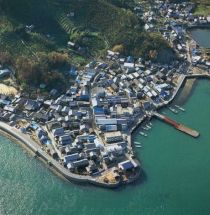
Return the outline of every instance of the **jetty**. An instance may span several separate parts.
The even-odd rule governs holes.
[[[156,112],[154,112],[154,116],[155,116],[159,119],[160,119],[165,122],[171,125],[178,130],[195,138],[196,138],[200,135],[198,131],[192,129],[187,127],[186,126],[176,122],[173,120],[167,117]]]

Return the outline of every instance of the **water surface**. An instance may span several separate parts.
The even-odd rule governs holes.
[[[0,215],[56,215],[60,214],[81,215],[143,215],[196,215],[200,214],[205,215],[210,215],[210,206],[209,202],[210,196],[210,110],[210,82],[206,80],[198,81],[192,95],[184,105],[187,111],[185,113],[181,112],[176,115],[167,110],[164,110],[168,116],[174,119],[198,130],[202,135],[197,139],[192,138],[157,120],[152,120],[153,126],[147,138],[137,135],[135,139],[143,144],[143,149],[137,149],[137,154],[141,160],[145,173],[143,182],[130,185],[114,190],[109,190],[92,186],[85,186],[72,184],[61,179],[55,175],[41,162],[32,157],[16,144],[0,136]]]
[[[198,28],[191,30],[191,34],[194,40],[201,46],[205,48],[210,48],[210,28]]]

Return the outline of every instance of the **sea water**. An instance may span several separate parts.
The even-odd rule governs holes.
[[[179,114],[173,114],[170,110],[164,109],[164,113],[169,117],[199,131],[200,137],[195,139],[176,130],[172,127],[156,119],[151,120],[153,125],[151,130],[147,131],[148,137],[141,136],[137,133],[133,140],[142,143],[143,147],[135,149],[143,167],[143,172],[140,180],[133,184],[125,186],[112,190],[97,187],[90,185],[79,185],[66,181],[59,177],[49,170],[45,164],[33,157],[17,144],[2,136],[0,138],[0,215],[58,215],[62,214],[79,215],[152,215],[196,215],[200,214],[205,215],[210,215],[210,206],[209,202],[210,196],[210,81],[206,80],[199,80],[196,84],[191,94],[185,102],[181,104],[186,110],[186,112],[179,111]]]

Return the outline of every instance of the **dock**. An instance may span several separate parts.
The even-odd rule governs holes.
[[[198,131],[192,129],[187,127],[186,126],[176,122],[173,120],[167,117],[156,112],[154,112],[154,116],[155,116],[159,119],[160,119],[165,122],[171,125],[176,129],[182,132],[195,138],[196,138],[200,135]]]

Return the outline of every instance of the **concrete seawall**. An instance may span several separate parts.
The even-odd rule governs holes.
[[[197,78],[203,79],[201,78],[206,79],[210,79],[210,74],[193,74],[189,75],[184,75],[180,76],[180,81],[179,79],[178,84],[172,96],[168,101],[164,101],[164,102],[158,105],[156,105],[157,110],[158,109],[163,107],[169,104],[174,100],[184,83],[187,79],[192,79],[194,78],[199,79]]]
[[[37,143],[36,143],[26,135],[21,133],[21,132],[14,128],[6,124],[7,123],[0,122],[0,130],[1,130],[9,135],[10,135],[25,145],[34,153],[41,158],[46,162],[52,166],[56,171],[67,179],[71,181],[72,181],[80,183],[88,183],[103,187],[110,188],[114,188],[119,186],[119,183],[111,184],[104,183],[100,181],[97,180],[97,178],[94,178],[90,176],[85,176],[79,175],[72,173],[65,168],[60,164],[52,158],[37,145]]]
[[[107,188],[114,188],[118,187],[121,183],[120,182],[116,183],[105,183],[99,180],[98,177],[85,176],[72,173],[69,171],[44,151],[41,149],[39,145],[35,142],[27,135],[22,133],[18,130],[10,126],[3,122],[0,122],[0,130],[1,130],[10,135],[25,145],[34,153],[41,158],[47,163],[51,165],[54,169],[68,180],[80,183],[88,183]],[[176,88],[171,99],[162,103],[156,107],[157,109],[162,107],[172,102],[179,91],[185,80],[189,78],[210,78],[210,74],[194,74],[190,75],[182,75]],[[144,116],[131,128],[129,133],[128,136],[128,143],[130,148],[131,146],[132,138],[132,134],[135,129],[141,124],[143,120],[144,120],[149,116]]]

